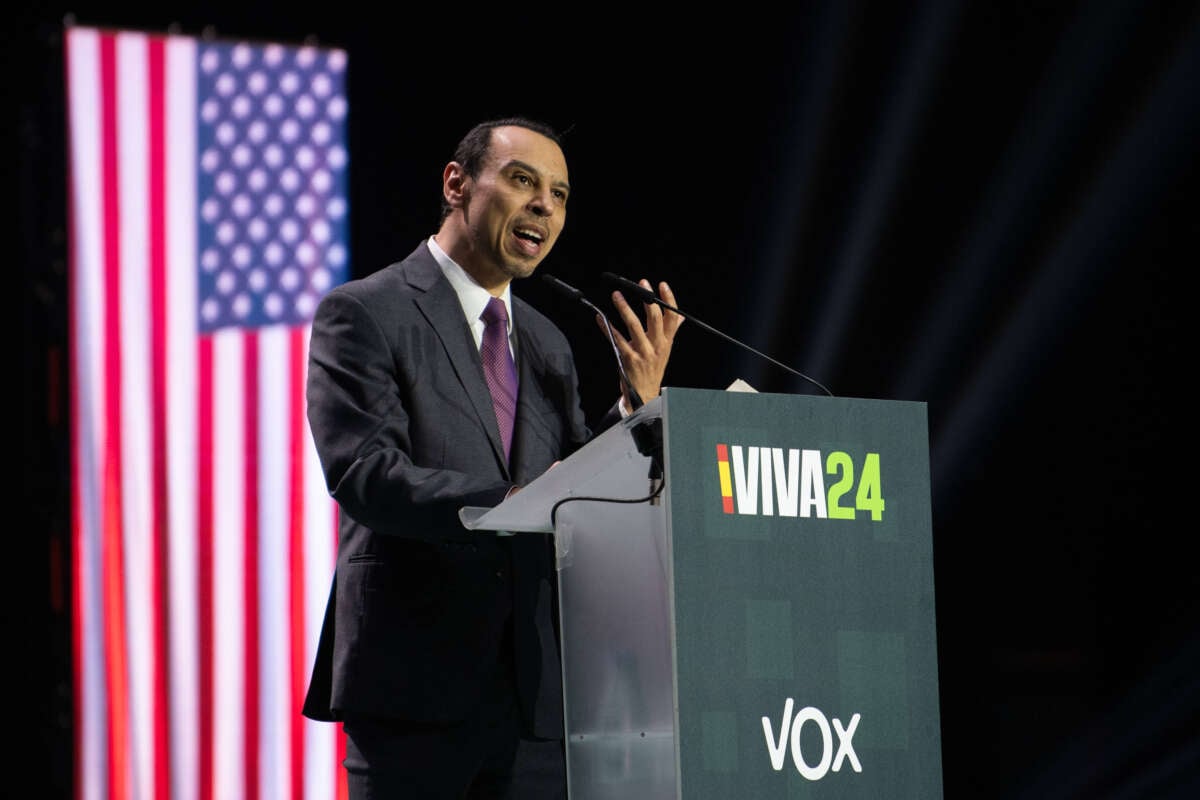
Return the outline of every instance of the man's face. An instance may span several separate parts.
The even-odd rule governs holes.
[[[488,157],[478,176],[465,182],[463,215],[471,245],[471,268],[480,272],[476,277],[486,286],[530,276],[552,248],[564,224],[569,187],[565,158],[560,148],[551,139],[523,127],[510,126],[493,129]]]

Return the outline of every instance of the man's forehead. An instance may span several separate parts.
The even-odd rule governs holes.
[[[517,126],[504,126],[493,129],[489,150],[491,162],[499,169],[513,162],[519,162],[534,168],[556,180],[567,181],[567,170],[565,157],[560,147],[551,139],[535,131]]]

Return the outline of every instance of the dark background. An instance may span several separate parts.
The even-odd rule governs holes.
[[[924,401],[929,412],[944,774],[947,798],[1154,798],[1200,796],[1200,656],[1192,412],[1191,273],[1199,265],[1200,13],[1187,3],[875,3],[820,0],[769,11],[739,5],[656,14],[645,4],[434,12],[384,7],[371,12],[264,4],[163,3],[152,12],[127,3],[10,9],[4,52],[15,123],[9,126],[21,285],[22,513],[10,575],[10,664],[29,710],[13,720],[39,779],[51,770],[44,797],[65,797],[71,771],[65,393],[66,307],[61,29],[65,13],[83,24],[340,46],[349,52],[351,260],[357,276],[401,258],[436,227],[441,170],[462,132],[481,119],[518,113],[544,118],[564,132],[573,191],[565,234],[543,267],[609,308],[601,272],[670,282],[684,311],[825,384],[836,395]],[[678,335],[666,384],[719,389],[741,376],[761,391],[816,392],[813,386],[690,323]],[[549,313],[575,344],[587,411],[599,413],[616,395],[612,353],[587,312],[551,297],[539,280],[513,289]]]

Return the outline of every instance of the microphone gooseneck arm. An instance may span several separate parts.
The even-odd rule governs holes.
[[[543,273],[543,279],[561,294],[584,305],[595,312],[603,322],[616,359],[620,378],[628,396],[631,406],[630,411],[636,411],[643,405],[643,401],[633,386],[626,373],[609,319],[601,310],[587,299],[580,290],[547,273]]]
[[[629,291],[644,302],[656,304],[693,322],[706,330],[763,358],[781,368],[817,386],[829,396],[834,396],[830,390],[818,381],[792,368],[688,314],[658,298],[652,291],[628,279],[605,271],[602,276],[610,283],[621,289]]]

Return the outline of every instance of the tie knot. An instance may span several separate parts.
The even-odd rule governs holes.
[[[507,323],[508,318],[505,304],[503,300],[497,297],[493,297],[489,301],[480,317],[488,326],[498,323]]]

